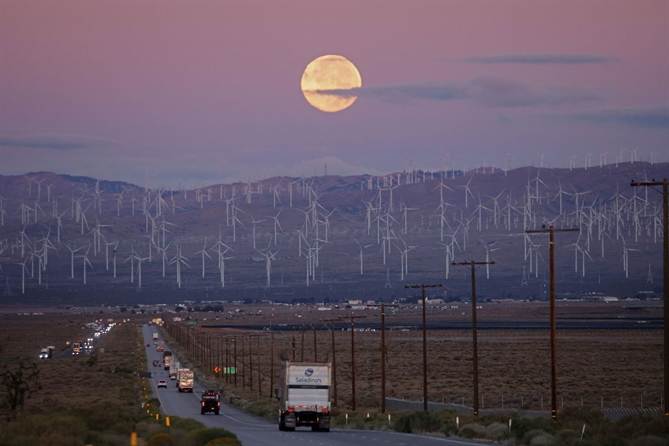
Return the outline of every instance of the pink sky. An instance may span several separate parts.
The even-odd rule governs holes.
[[[326,162],[330,174],[382,173],[414,167],[438,170],[445,155],[456,154],[459,168],[503,163],[503,152],[513,152],[515,165],[536,164],[545,151],[545,166],[566,166],[574,154],[580,167],[588,153],[616,152],[623,147],[639,147],[639,156],[669,162],[669,2],[530,2],[444,1],[422,2],[267,1],[261,2],[10,2],[0,2],[0,175],[45,170],[141,183],[147,173],[169,186],[181,181],[193,184],[252,179],[273,175],[320,175]],[[324,54],[342,54],[358,67],[364,84],[354,105],[341,113],[327,114],[310,107],[299,90],[301,73],[310,61]]]

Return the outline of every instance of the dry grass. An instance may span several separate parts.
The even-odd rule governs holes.
[[[644,406],[659,406],[662,392],[662,333],[657,330],[585,330],[558,332],[558,403],[571,406],[588,405],[600,406],[603,396],[605,407],[620,407],[622,395],[624,407],[640,407],[642,397]],[[547,330],[500,330],[479,332],[479,381],[483,407],[507,407],[540,409],[543,401],[544,409],[550,405],[550,345]],[[471,331],[444,331],[428,330],[428,400],[433,401],[472,404],[472,352]],[[422,332],[418,330],[387,332],[387,396],[415,400],[422,400]],[[356,332],[356,398],[358,407],[379,407],[381,393],[380,332]],[[351,332],[336,331],[338,401],[339,407],[351,407]],[[274,332],[274,384],[278,381],[280,359],[293,357],[292,341],[295,337],[295,360],[302,359],[302,338],[300,333]],[[269,394],[270,343],[267,337],[261,343],[260,364],[264,396]],[[238,337],[238,384],[241,389],[242,372],[248,389],[250,368],[248,337],[244,341],[246,358],[242,360],[241,341]],[[317,335],[318,361],[331,360],[331,332],[319,331]],[[224,365],[225,341],[210,343],[212,355],[211,364],[218,363]],[[313,333],[307,332],[304,339],[304,360],[314,360]],[[211,339],[249,332],[230,329],[222,330],[206,329]],[[252,342],[253,386],[257,394],[257,342]],[[208,364],[199,366],[205,374],[212,374]],[[197,356],[194,362],[201,364],[210,359]]]

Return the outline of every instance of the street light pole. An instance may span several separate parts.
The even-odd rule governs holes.
[[[469,262],[452,262],[452,265],[471,265],[472,297],[472,319],[473,353],[473,381],[474,393],[473,398],[474,402],[473,409],[474,416],[479,416],[479,394],[478,371],[478,352],[477,329],[477,313],[476,290],[476,286],[475,269],[476,265],[488,265],[495,264],[495,262],[478,262],[473,261]]]
[[[442,287],[441,283],[433,285],[427,285],[423,284],[419,285],[405,285],[405,288],[415,289],[420,288],[422,289],[422,303],[423,307],[422,311],[423,333],[423,410],[428,411],[427,386],[427,347],[426,324],[426,299],[425,288],[431,288]]]
[[[663,279],[664,335],[664,404],[665,418],[669,417],[669,179],[666,178],[662,181],[640,182],[631,181],[630,187],[649,186],[662,186],[663,204]]]
[[[528,234],[539,233],[549,233],[550,273],[550,333],[551,355],[551,418],[555,421],[557,418],[557,367],[556,344],[556,331],[555,308],[555,276],[554,247],[554,232],[579,232],[580,228],[556,229],[551,225],[549,229],[535,230],[527,230],[524,232]]]

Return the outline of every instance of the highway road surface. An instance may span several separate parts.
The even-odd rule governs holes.
[[[244,446],[281,446],[286,445],[361,446],[457,446],[490,444],[463,439],[437,438],[413,434],[389,432],[332,428],[329,433],[313,432],[308,428],[299,428],[292,432],[279,431],[277,423],[272,423],[244,412],[222,401],[220,415],[208,414],[200,415],[200,395],[204,388],[195,381],[194,393],[178,393],[175,381],[170,381],[168,371],[152,365],[152,360],[162,360],[162,353],[157,352],[152,340],[152,333],[157,329],[153,326],[143,326],[144,344],[151,344],[146,350],[147,356],[147,370],[153,373],[151,380],[153,393],[161,401],[161,410],[164,415],[196,419],[209,427],[221,427],[235,433]],[[155,386],[159,380],[166,380],[169,387],[159,389]],[[166,343],[164,349],[169,349]]]

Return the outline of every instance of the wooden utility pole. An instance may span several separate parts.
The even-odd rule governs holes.
[[[237,353],[237,336],[234,336],[233,339],[234,359],[233,357],[234,363],[234,367],[235,371],[234,376],[234,384],[236,388],[237,386],[237,374],[238,370]]]
[[[476,265],[488,265],[495,264],[495,262],[478,262],[472,261],[470,262],[452,262],[453,266],[462,265],[471,265],[472,297],[472,319],[473,353],[473,381],[474,393],[473,398],[474,402],[473,409],[474,416],[479,416],[479,394],[478,371],[478,353],[477,330],[477,313],[476,288],[475,269]]]
[[[536,230],[528,230],[524,232],[528,234],[541,233],[549,233],[550,273],[550,331],[551,353],[551,418],[555,421],[557,417],[557,369],[556,346],[556,331],[555,308],[555,286],[554,237],[554,232],[579,232],[579,228],[556,229],[551,225],[548,229]]]
[[[426,299],[425,288],[433,288],[442,287],[441,283],[433,285],[427,285],[423,284],[419,285],[405,285],[405,288],[415,289],[422,288],[422,303],[423,307],[422,311],[423,333],[423,410],[428,411],[427,386],[427,347],[426,324]]]
[[[355,355],[355,319],[365,318],[368,316],[357,316],[351,315],[349,316],[343,316],[338,319],[341,320],[348,320],[351,325],[351,354],[352,392],[352,410],[355,411],[356,409],[356,378]]]
[[[666,178],[662,181],[640,182],[636,182],[632,181],[630,185],[633,187],[646,186],[662,186],[663,204],[663,281],[664,331],[664,406],[665,418],[669,417],[669,179]]]
[[[333,406],[337,408],[337,390],[336,367],[336,358],[335,335],[335,324],[334,326],[335,319],[330,319],[326,320],[321,320],[321,322],[331,323],[331,330],[332,352],[332,365],[333,387]]]
[[[314,349],[314,362],[317,362],[317,334],[315,326],[312,326],[313,333]]]
[[[274,332],[270,330],[270,336],[271,340],[270,345],[270,398],[272,395],[274,390],[273,386],[274,382]]]
[[[382,414],[385,413],[386,400],[386,360],[385,331],[385,307],[400,307],[396,304],[386,304],[382,303],[381,306],[381,376],[382,374],[381,381],[381,406]]]

